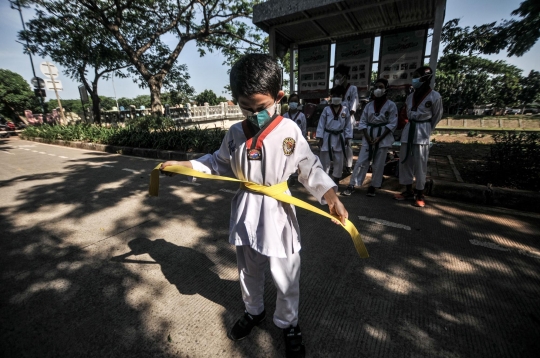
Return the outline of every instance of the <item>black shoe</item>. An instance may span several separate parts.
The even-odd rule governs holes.
[[[351,175],[352,173],[352,168],[350,167],[346,167],[343,172],[344,172],[345,175]]]
[[[371,186],[368,189],[368,193],[367,191],[366,196],[374,197],[375,195],[376,190],[375,187]]]
[[[350,196],[355,190],[354,186],[350,185],[341,193],[341,195],[346,196]]]
[[[303,343],[300,328],[298,325],[296,327],[290,326],[289,328],[283,329],[284,338],[285,340],[286,354],[286,358],[296,358],[305,357],[305,347]]]
[[[251,315],[246,311],[242,317],[238,320],[232,328],[227,334],[228,338],[234,341],[242,340],[250,334],[253,328],[263,322],[266,316],[265,311],[258,315]]]

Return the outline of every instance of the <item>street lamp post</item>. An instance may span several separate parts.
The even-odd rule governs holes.
[[[11,6],[11,8],[16,10],[19,11],[23,29],[23,31],[26,31],[23,17],[21,7],[19,3],[19,1],[14,1],[10,0]],[[36,76],[32,55],[29,45],[28,40],[26,40],[26,50],[28,53],[30,59],[32,70],[35,79]],[[41,95],[41,87],[40,89],[40,94],[39,98],[40,104],[42,108],[44,118],[46,115],[46,113],[42,96]],[[19,43],[24,44],[18,41],[15,41]]]

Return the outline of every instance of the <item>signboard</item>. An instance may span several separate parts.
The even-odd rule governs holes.
[[[302,48],[298,49],[299,79],[298,87],[301,98],[318,97],[325,97],[328,95],[329,81],[330,44],[323,44],[325,45],[320,45]]]
[[[52,77],[50,76],[57,77],[59,75],[57,67],[53,64],[48,62],[44,62],[40,64],[40,69],[43,74],[47,77]]]
[[[31,83],[34,88],[39,89],[44,89],[45,87],[45,83],[43,79],[38,77],[34,77],[31,79]]]
[[[89,103],[89,101],[88,94],[84,85],[79,85],[78,88],[80,95],[80,96],[82,103]]]
[[[348,82],[352,85],[356,86],[359,90],[363,90],[368,89],[370,85],[371,69],[373,38],[361,38],[352,40],[344,42],[336,42],[335,63],[335,67],[344,64],[350,67],[350,78]]]
[[[45,80],[46,89],[51,91],[58,90],[56,91],[61,91],[63,90],[61,82],[62,81],[56,80],[46,79],[48,80]],[[54,85],[53,83],[54,81]]]
[[[388,80],[391,88],[408,88],[411,83],[412,75],[415,69],[423,66],[424,53],[427,31],[426,29],[420,29],[394,34],[383,35],[381,42],[381,57],[379,63],[379,76]]]

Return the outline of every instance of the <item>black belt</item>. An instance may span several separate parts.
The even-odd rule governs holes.
[[[386,126],[389,123],[381,123],[377,124],[371,123],[367,123],[367,126],[370,127],[369,130],[369,134],[372,139],[373,139],[373,130],[374,128],[378,128],[378,132],[377,137],[381,136],[382,127]],[[377,151],[379,147],[379,143],[376,143],[374,147],[372,144],[369,144],[368,151],[369,149],[369,156],[368,160],[371,161],[375,152]]]
[[[346,155],[344,139],[342,135],[341,134],[345,131],[341,130],[337,131],[331,130],[325,128],[324,131],[330,133],[329,140],[328,139],[330,161],[333,161],[333,153],[331,140],[331,136],[333,135],[337,135],[339,136],[342,149],[342,151],[345,157],[345,162],[347,159],[347,155]]]
[[[422,120],[418,120],[410,119],[409,122],[409,130],[408,135],[407,150],[405,158],[400,162],[403,163],[408,159],[409,155],[413,156],[413,149],[412,145],[414,141],[414,137],[416,130],[416,123],[421,123],[430,122],[431,120],[432,119]]]

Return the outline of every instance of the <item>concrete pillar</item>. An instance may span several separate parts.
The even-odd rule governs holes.
[[[440,41],[441,34],[444,21],[445,12],[446,4],[446,0],[436,0],[436,4],[435,17],[432,40],[432,44],[430,56],[430,66],[436,75],[436,72],[438,57]],[[435,76],[432,77],[431,84],[432,88],[435,88]]]
[[[291,44],[289,51],[290,57],[290,93],[296,92],[295,91],[295,85],[294,66],[295,63],[294,58],[294,46]]]
[[[273,27],[271,27],[269,31],[269,54],[274,58],[276,58],[276,43],[275,28]]]
[[[187,117],[190,118],[191,118],[191,104],[189,103],[186,104],[186,109]]]

